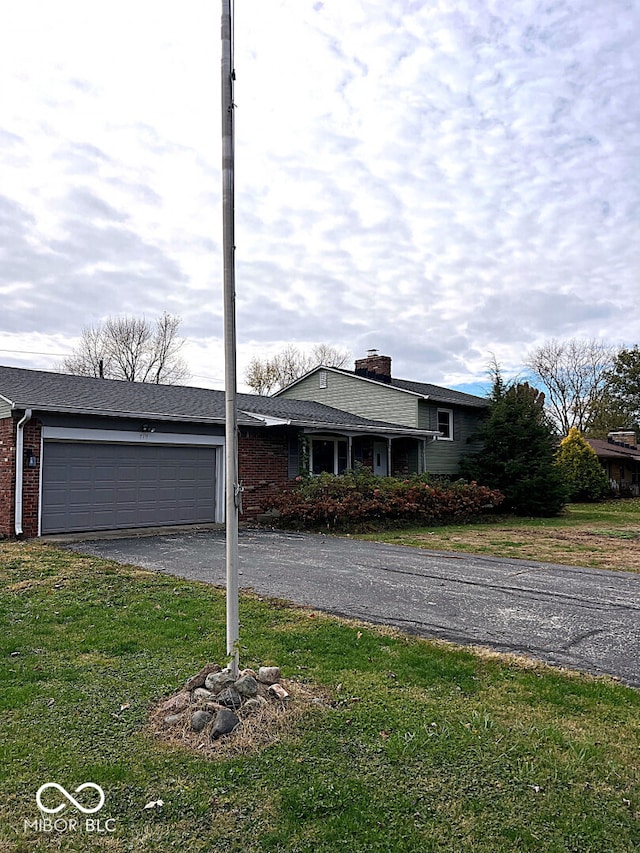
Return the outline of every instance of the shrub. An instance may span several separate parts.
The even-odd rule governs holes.
[[[480,431],[483,447],[482,452],[463,458],[460,468],[461,474],[468,479],[480,481],[502,492],[505,497],[503,509],[524,516],[544,517],[556,515],[562,510],[567,498],[567,491],[562,475],[555,462],[556,439],[544,410],[544,394],[526,383],[517,383],[505,386],[496,368],[489,414]]]
[[[578,429],[573,427],[561,443],[556,458],[556,463],[560,470],[569,491],[569,499],[573,501],[596,501],[605,497],[609,491],[609,483],[605,472],[601,465],[595,452],[586,441]]]
[[[504,497],[499,491],[463,481],[447,484],[430,482],[427,476],[414,476],[404,479],[377,477],[365,469],[357,472],[348,472],[339,476],[326,474],[302,480],[297,488],[273,497],[269,509],[278,511],[277,522],[279,526],[311,529],[358,530],[413,524],[437,524],[468,521],[500,505]]]

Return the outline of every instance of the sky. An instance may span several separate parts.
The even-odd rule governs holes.
[[[236,260],[238,378],[240,391],[250,358],[271,356],[291,344],[303,349],[326,342],[363,358],[370,348],[391,357],[393,376],[471,390],[488,387],[488,363],[498,361],[507,377],[521,372],[528,352],[551,338],[597,338],[622,347],[640,343],[640,2],[630,0],[235,0]],[[0,0],[0,364],[52,370],[77,346],[82,330],[113,316],[179,315],[192,384],[216,389],[224,386],[220,92],[220,0],[19,0]]]

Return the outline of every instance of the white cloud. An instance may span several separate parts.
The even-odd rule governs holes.
[[[533,0],[472,2],[271,0],[244,0],[236,5],[237,259],[239,361],[241,368],[256,351],[272,352],[283,344],[328,341],[361,354],[371,345],[390,354],[398,377],[458,383],[484,379],[490,352],[516,371],[527,349],[552,336],[602,336],[615,343],[640,340],[638,298],[640,181],[636,145],[640,124],[637,85],[640,69],[640,7],[633,3],[566,0],[544,7]],[[173,2],[25,0],[4,10],[0,44],[0,155],[4,169],[0,198],[0,340],[39,353],[71,346],[82,325],[122,312],[153,315],[165,310],[181,314],[194,376],[219,386],[222,375],[219,55],[219,7],[197,0],[178,8]],[[25,363],[23,354],[0,353],[3,363]],[[46,356],[33,354],[32,366],[53,366]]]

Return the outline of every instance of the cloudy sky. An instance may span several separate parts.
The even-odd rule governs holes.
[[[251,355],[271,355],[287,344],[331,343],[362,357],[370,347],[393,357],[393,375],[463,388],[485,382],[492,354],[507,372],[518,371],[528,350],[550,338],[596,337],[618,344],[640,343],[640,2],[628,0],[235,0],[238,362],[240,378]],[[0,44],[0,363],[51,370],[76,344],[82,328],[116,315],[180,314],[193,385],[223,386],[220,137],[220,0],[2,0]]]

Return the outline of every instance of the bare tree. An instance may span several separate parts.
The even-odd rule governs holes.
[[[185,343],[177,334],[181,318],[164,312],[153,324],[145,318],[126,317],[109,317],[103,324],[83,329],[79,346],[62,364],[62,369],[71,374],[159,384],[182,384],[190,378],[188,367],[178,353]]]
[[[273,390],[278,387],[278,378],[273,360],[265,359],[261,360],[254,356],[250,361],[245,374],[245,383],[256,393],[262,395],[268,395]]]
[[[559,431],[566,435],[573,426],[584,432],[593,413],[597,407],[606,388],[608,372],[615,356],[615,348],[603,341],[574,339],[563,341],[552,339],[531,352],[524,363],[545,386],[549,414]]]
[[[350,352],[328,344],[317,344],[308,352],[303,351],[292,345],[288,346],[271,358],[260,359],[256,357],[252,358],[245,373],[245,383],[258,394],[269,394],[285,387],[319,365],[334,367],[343,367],[351,358]]]

